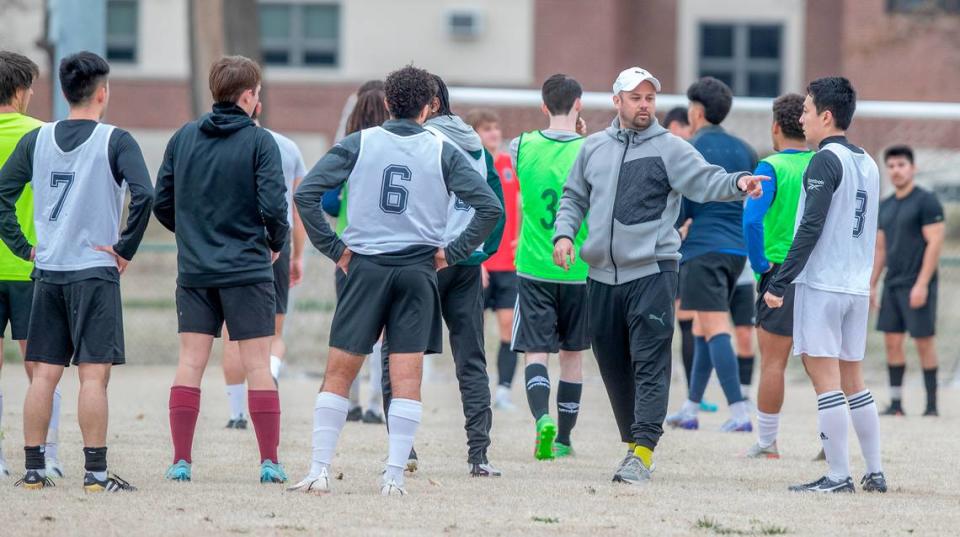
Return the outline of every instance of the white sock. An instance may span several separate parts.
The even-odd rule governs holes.
[[[370,390],[367,409],[378,415],[381,415],[382,399],[382,363],[381,358],[382,342],[379,341],[374,345],[372,353],[367,358],[367,365],[369,372],[369,388]]]
[[[686,399],[681,409],[681,413],[692,416],[697,416],[700,408],[700,404]]]
[[[748,399],[750,398],[751,390],[751,385],[749,385],[741,384],[741,392],[743,397]]]
[[[58,441],[59,425],[61,410],[61,401],[62,397],[59,383],[54,392],[50,418],[45,446],[45,459],[49,460],[51,459],[55,460],[58,459]]]
[[[279,375],[283,365],[283,360],[279,357],[271,354],[270,359],[270,371],[272,376],[276,381],[279,377]]]
[[[321,392],[316,396],[314,414],[312,455],[310,477],[317,477],[323,469],[329,469],[333,457],[336,449],[337,442],[344,425],[349,407],[349,401],[345,398],[329,392]]]
[[[105,481],[107,478],[108,473],[107,471],[103,471],[101,472],[89,472],[99,481]]]
[[[828,476],[833,480],[844,480],[850,476],[849,465],[848,432],[848,420],[849,413],[843,393],[839,391],[832,391],[818,395],[818,427],[829,468]]]
[[[762,447],[766,448],[772,445],[776,442],[778,433],[780,416],[779,413],[773,414],[769,414],[758,411],[757,415],[758,431],[758,444]]]
[[[867,473],[882,472],[878,410],[870,391],[865,390],[849,397],[850,414],[852,422],[860,443],[862,454],[865,460]]]
[[[226,385],[226,391],[229,402],[231,419],[237,419],[242,418],[245,414],[246,395],[245,384]]]
[[[738,423],[744,423],[750,421],[749,407],[745,399],[730,405],[731,417]]]
[[[389,450],[385,478],[393,479],[400,485],[403,481],[403,471],[414,443],[415,436],[422,417],[422,402],[410,399],[392,399],[388,412],[389,438]]]

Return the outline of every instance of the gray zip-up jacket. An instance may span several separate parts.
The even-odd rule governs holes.
[[[749,173],[726,173],[723,168],[707,163],[696,149],[684,140],[671,134],[655,121],[643,131],[621,128],[616,117],[609,128],[587,137],[571,170],[565,185],[556,221],[554,242],[563,237],[573,239],[586,216],[588,227],[588,236],[578,255],[590,265],[589,278],[608,285],[621,284],[657,273],[678,270],[680,238],[675,228],[682,196],[700,202],[743,199],[745,195],[737,186],[738,179]]]

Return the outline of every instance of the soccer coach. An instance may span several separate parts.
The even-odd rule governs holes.
[[[629,450],[613,477],[614,482],[638,484],[650,479],[653,451],[661,435],[668,402],[675,301],[678,281],[680,235],[675,229],[682,195],[696,202],[735,200],[762,194],[761,181],[767,178],[746,173],[728,173],[721,167],[708,164],[693,146],[665,130],[655,119],[656,94],[661,88],[660,82],[646,70],[636,67],[622,71],[613,85],[613,101],[618,113],[609,128],[587,137],[573,166],[563,192],[554,235],[554,262],[566,268],[575,254],[572,240],[586,217],[589,233],[579,255],[590,266],[588,282],[589,314],[593,348],[623,441]]]

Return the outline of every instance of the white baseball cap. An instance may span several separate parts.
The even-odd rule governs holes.
[[[657,92],[661,92],[661,85],[658,79],[646,70],[639,67],[632,67],[622,71],[618,76],[613,85],[613,93],[617,94],[623,91],[631,91],[643,82],[648,80],[652,84]]]

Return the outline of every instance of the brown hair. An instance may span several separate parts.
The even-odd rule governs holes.
[[[223,56],[210,67],[209,84],[212,95],[215,102],[227,102],[236,103],[246,90],[256,90],[262,79],[261,70],[258,64],[249,58],[237,55],[239,56]]]
[[[466,121],[470,126],[476,130],[482,125],[487,123],[500,124],[500,118],[494,110],[487,108],[471,109],[466,115]]]
[[[39,75],[39,70],[37,65],[27,57],[17,53],[8,51],[0,51],[0,105],[9,105],[15,96],[17,91],[30,88]]]
[[[348,135],[361,130],[381,125],[389,119],[389,113],[384,102],[385,94],[383,90],[372,89],[359,94],[355,105],[347,120],[345,132]]]

